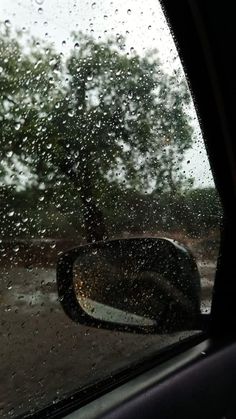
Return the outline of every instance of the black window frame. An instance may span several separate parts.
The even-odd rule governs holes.
[[[235,52],[234,39],[234,13],[232,5],[223,6],[220,2],[208,2],[193,0],[185,0],[181,2],[173,2],[169,0],[163,0],[162,4],[168,21],[175,37],[178,51],[189,83],[197,113],[200,119],[200,123],[216,187],[219,194],[224,214],[221,229],[221,240],[216,275],[214,284],[209,335],[220,339],[226,336],[233,336],[236,329],[235,301],[236,289],[236,283],[234,278],[236,273],[236,261],[234,253],[234,239],[236,231],[236,143],[234,139],[235,126],[234,121],[234,83],[233,66]]]

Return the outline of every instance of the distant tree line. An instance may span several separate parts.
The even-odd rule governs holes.
[[[169,193],[157,194],[143,194],[129,190],[112,187],[109,188],[100,205],[109,238],[125,234],[157,234],[161,232],[180,232],[192,237],[204,237],[213,231],[218,231],[222,212],[217,192],[214,188],[202,188],[190,190],[175,196]],[[56,187],[40,192],[35,186],[22,191],[16,191],[13,187],[0,187],[1,206],[0,211],[0,235],[2,239],[29,238],[63,238],[86,239],[82,206],[78,196],[73,197],[73,188]]]

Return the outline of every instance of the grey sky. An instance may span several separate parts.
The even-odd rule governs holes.
[[[122,35],[126,36],[126,48],[128,52],[134,48],[141,56],[149,49],[157,48],[166,71],[172,72],[174,68],[180,68],[181,66],[174,43],[160,6],[157,0],[130,0],[126,1],[121,0],[27,0],[0,0],[0,21],[10,20],[12,28],[25,28],[37,37],[46,39],[55,45],[56,49],[66,55],[73,46],[74,42],[70,35],[71,31],[81,31],[85,33],[92,34],[95,38]],[[190,114],[194,116],[195,138],[193,148],[187,152],[183,167],[187,174],[191,174],[195,179],[195,186],[208,186],[213,184],[207,156],[204,147],[200,129],[194,109],[190,109]]]

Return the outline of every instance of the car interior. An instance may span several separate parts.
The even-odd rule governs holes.
[[[195,331],[191,335],[159,350],[156,355],[147,356],[130,366],[71,394],[45,407],[17,416],[22,418],[117,419],[158,418],[162,419],[182,418],[211,419],[236,418],[236,344],[235,340],[236,320],[236,306],[235,302],[236,288],[236,262],[235,251],[236,219],[236,148],[234,134],[235,126],[234,107],[235,79],[234,75],[235,35],[235,16],[232,3],[223,4],[211,1],[184,0],[180,2],[162,0],[161,5],[175,41],[193,98],[209,159],[212,172],[223,210],[220,245],[212,297],[211,311],[200,322],[194,323],[199,316],[197,304],[194,320],[189,316],[189,330]],[[97,329],[124,331],[138,334],[141,340],[146,333],[163,333],[166,329],[155,329],[152,322],[140,327],[136,325],[137,317],[147,315],[136,310],[129,326],[96,318],[93,307],[89,313],[89,306],[83,306],[73,288],[73,263],[80,256],[82,269],[90,269],[95,260],[94,251],[99,252],[107,246],[94,243],[81,250],[77,247],[60,253],[57,264],[57,282],[59,299],[63,309],[70,320]],[[176,253],[176,265],[183,256],[177,245],[157,239],[153,246],[166,246]],[[120,241],[117,245],[115,241],[110,246],[122,248],[127,242]],[[120,263],[122,267],[125,263],[121,250]],[[150,261],[147,271],[155,271]],[[190,268],[194,271],[190,256],[185,256],[190,262]],[[88,261],[84,262],[83,255],[89,253]],[[115,266],[116,260],[112,260],[109,270]],[[87,298],[93,298],[91,288]],[[117,303],[116,309],[122,310],[122,306]],[[137,246],[137,258],[141,257]],[[86,297],[86,291],[81,294]]]

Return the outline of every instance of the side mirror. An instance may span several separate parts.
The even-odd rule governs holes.
[[[163,238],[136,238],[106,241],[90,244],[69,250],[60,256],[57,265],[57,279],[59,299],[65,312],[73,321],[99,328],[105,328],[126,331],[134,331],[142,333],[168,333],[183,330],[201,330],[200,299],[201,286],[199,273],[194,259],[190,252],[177,242]]]

